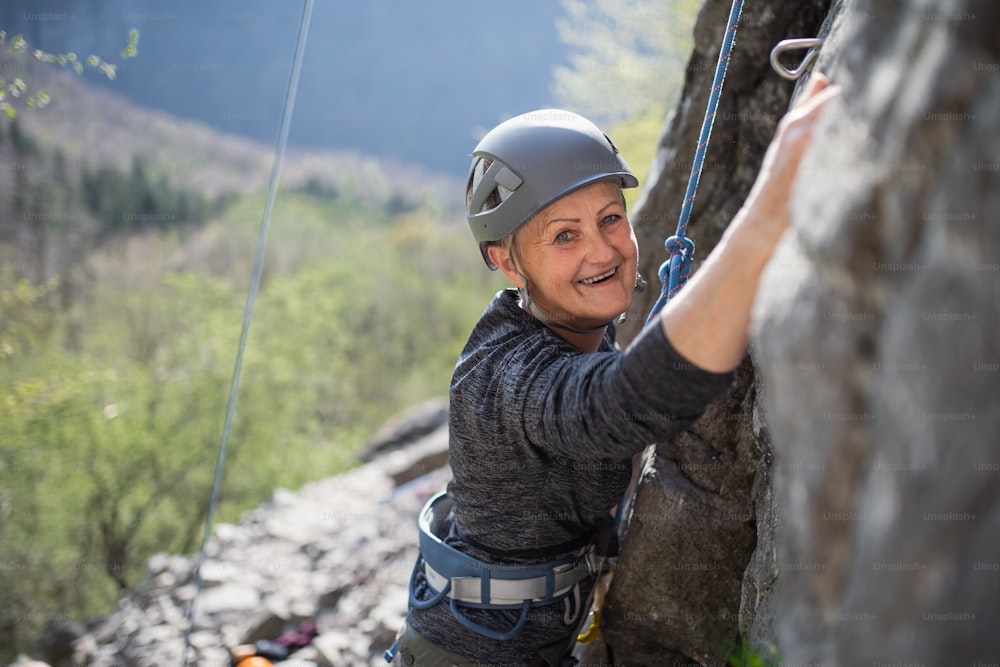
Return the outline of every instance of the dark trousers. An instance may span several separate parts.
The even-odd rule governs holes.
[[[397,666],[405,667],[493,667],[490,662],[469,659],[446,650],[432,643],[413,629],[406,622],[398,638]],[[573,639],[572,635],[566,639],[553,645],[542,647],[524,667],[570,667],[577,662],[567,655]]]

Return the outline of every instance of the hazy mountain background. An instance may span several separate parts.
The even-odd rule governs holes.
[[[370,3],[323,0],[315,4],[289,145],[300,147],[353,150],[374,156],[392,158],[463,176],[478,135],[505,117],[555,103],[551,90],[554,67],[568,63],[568,46],[560,40],[554,21],[564,12],[555,1],[509,0],[499,4],[450,0],[422,4],[397,0]],[[35,48],[113,55],[123,47],[129,27],[139,28],[142,57],[125,62],[113,83],[97,74],[86,77],[97,85],[108,87],[141,105],[202,122],[217,130],[265,142],[274,141],[291,63],[303,3],[280,0],[175,0],[7,0],[0,9],[0,26],[11,35],[21,33]]]

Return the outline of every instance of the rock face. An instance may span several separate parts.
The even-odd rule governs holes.
[[[793,228],[769,266],[755,316],[753,380],[745,376],[691,430],[650,457],[605,615],[606,634],[623,664],[721,664],[738,631],[758,654],[768,655],[773,644],[785,664],[988,664],[1000,655],[995,625],[1000,615],[1000,463],[998,457],[1000,375],[1000,129],[1000,7],[981,2],[835,1],[822,28],[767,32],[772,38],[825,35],[818,67],[844,88],[842,98],[828,114],[800,176],[793,205]],[[771,86],[789,87],[762,67],[766,60],[751,23],[742,25],[708,157],[691,233],[703,258],[742,198],[783,103]],[[704,100],[687,92],[666,127],[654,179],[636,211],[642,237],[661,239],[672,233],[683,180],[667,166],[688,156]],[[707,78],[696,65],[717,48],[728,2],[708,2],[702,13],[689,81]],[[817,4],[760,2],[746,8],[779,24]],[[642,270],[652,276],[664,253],[656,253]],[[754,57],[738,68],[747,41]],[[756,531],[756,548],[747,546],[746,531]],[[717,34],[705,39],[706,20]]]
[[[1000,6],[995,3],[872,0],[845,4],[833,26],[818,64],[845,88],[808,158],[794,202],[794,229],[773,261],[762,288],[755,340],[768,392],[767,410],[776,458],[783,465],[774,487],[784,523],[777,554],[782,573],[776,623],[778,643],[790,663],[971,665],[996,662],[1000,653],[1000,454],[1000,226]]]
[[[368,462],[388,452],[409,444],[447,424],[448,416],[448,398],[438,397],[420,403],[390,420],[381,427],[371,436],[363,449],[357,456],[362,460]]]
[[[694,426],[672,442],[661,445],[647,458],[619,568],[606,603],[603,624],[616,661],[631,665],[724,664],[741,637],[762,645],[772,640],[770,609],[778,573],[773,542],[777,516],[772,498],[770,440],[764,422],[761,379],[748,358],[728,394],[714,402]],[[775,75],[769,64],[770,49],[782,39],[818,35],[830,9],[828,0],[763,0],[745,5],[689,227],[689,235],[697,244],[696,258],[706,258],[749,191],[775,127],[789,105],[795,85]],[[688,178],[731,2],[727,0],[706,0],[695,26],[695,44],[680,102],[667,121],[649,178],[633,216],[641,249],[641,270],[655,286],[638,299],[621,331],[625,341],[637,332],[659,294],[655,276],[664,258],[663,239],[673,234]]]

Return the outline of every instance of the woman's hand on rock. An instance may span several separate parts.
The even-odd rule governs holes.
[[[777,243],[789,224],[789,206],[792,189],[801,160],[810,142],[816,122],[824,109],[840,92],[840,87],[831,85],[823,74],[817,73],[812,76],[804,92],[779,123],[775,134],[766,152],[757,178],[739,215],[738,223],[752,228],[752,233],[771,246]]]

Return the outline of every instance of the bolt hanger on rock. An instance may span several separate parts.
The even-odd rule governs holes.
[[[810,67],[815,60],[824,42],[822,38],[797,38],[782,40],[772,50],[770,56],[770,64],[777,74],[788,80],[798,80]],[[800,64],[793,70],[781,63],[781,55],[790,51],[798,51],[796,50],[808,49]]]

